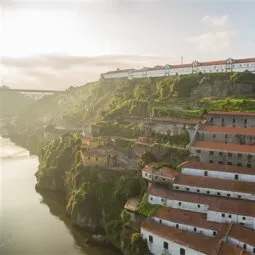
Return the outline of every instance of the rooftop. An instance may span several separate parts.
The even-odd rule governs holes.
[[[212,132],[217,133],[224,133],[235,134],[248,135],[255,136],[255,128],[248,128],[230,127],[225,126],[223,127],[219,126],[201,125],[200,126],[199,130],[202,131]]]
[[[255,194],[255,187],[254,182],[246,182],[235,180],[230,180],[215,178],[200,176],[184,175],[180,175],[175,179],[174,184],[184,185],[189,186],[201,188],[205,188],[217,190],[222,190],[234,192],[246,193],[251,194]]]
[[[231,144],[218,142],[213,142],[199,141],[195,141],[192,145],[193,148],[197,148],[209,150],[213,150],[231,152],[250,153],[255,153],[255,146],[249,145],[244,144],[244,145],[235,144]]]
[[[236,199],[232,198],[227,198],[221,197],[202,194],[191,193],[178,191],[173,191],[159,187],[153,183],[149,189],[149,194],[155,196],[165,198],[170,200],[183,201],[199,204],[203,204],[208,205],[210,210],[232,214],[236,214],[246,216],[250,216],[255,217],[255,203],[247,200]]]
[[[208,115],[226,115],[241,116],[254,116],[255,118],[255,112],[241,112],[231,111],[227,112],[221,111],[212,111],[208,112]]]
[[[242,255],[244,254],[242,249],[233,246],[222,241],[221,239],[217,238],[204,236],[196,233],[184,231],[176,228],[166,226],[162,224],[157,223],[150,219],[146,219],[142,224],[141,228],[151,233],[159,236],[163,238],[185,246],[209,255]]]
[[[125,206],[124,208],[131,211],[135,211],[134,212],[138,210],[139,204],[139,199],[137,198],[133,198],[129,199],[125,205]]]
[[[150,219],[148,219],[143,222],[141,228],[146,230],[152,233],[162,237],[170,241],[172,241],[190,248],[210,255],[215,254],[215,249],[217,246],[220,240],[216,238],[204,236],[195,233],[183,231],[176,228],[169,227],[158,223]]]
[[[157,175],[163,177],[172,179],[176,177],[178,174],[179,173],[175,170],[167,167],[162,167],[153,173],[155,174],[153,175]]]
[[[217,231],[217,237],[223,237],[226,233],[229,228],[229,224],[227,223],[221,223],[209,221],[207,221],[206,214],[195,212],[182,210],[182,209],[171,208],[165,207],[160,207],[153,216],[161,219],[170,221],[178,223],[185,224],[197,227],[209,229],[213,231]]]
[[[230,165],[219,164],[211,163],[206,163],[195,161],[188,161],[181,164],[182,169],[183,168],[189,168],[205,170],[218,171],[222,172],[237,173],[251,175],[255,175],[255,170],[251,168],[248,168]]]

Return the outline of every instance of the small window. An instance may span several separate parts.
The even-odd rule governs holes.
[[[165,181],[165,178],[162,178],[163,181]]]
[[[218,194],[216,195],[221,196],[221,193],[219,192],[216,193]]]
[[[237,122],[236,121],[234,117],[233,119],[233,123]]]
[[[200,204],[198,204],[197,207],[200,208]]]
[[[163,248],[168,250],[168,243],[166,242],[163,243]]]
[[[246,217],[242,217],[243,220],[246,220]]]
[[[175,186],[175,189],[179,189],[179,187],[177,186]]]
[[[149,242],[152,243],[153,243],[153,238],[150,234],[149,236]]]
[[[188,191],[191,189],[187,188],[185,189]]]
[[[227,216],[230,218],[232,218],[232,215]]]
[[[242,154],[240,153],[238,153],[238,157],[241,158],[242,158]]]
[[[228,165],[232,165],[232,162],[228,162]]]
[[[253,248],[253,253],[255,253],[255,248]]]
[[[238,174],[235,174],[235,180],[238,180],[239,178]]]
[[[238,195],[238,198],[241,198],[241,195]]]
[[[161,202],[164,202],[164,199],[162,197]]]
[[[184,248],[180,248],[180,255],[185,255],[186,253],[185,254],[185,249]]]
[[[247,124],[247,119],[246,120],[245,118],[244,123]]]
[[[155,176],[155,179],[158,179],[158,176]]]
[[[226,133],[225,136],[226,140],[228,137],[228,135]]]
[[[179,204],[180,207],[182,203],[181,202],[177,203]]]
[[[229,197],[232,195],[228,194],[226,195]]]
[[[237,166],[242,166],[242,164],[241,163],[237,163]]]
[[[214,151],[210,151],[209,154],[210,155],[214,155]]]
[[[98,158],[96,156],[96,161],[98,161]]]
[[[217,137],[215,136],[217,135],[213,134],[213,138]]]
[[[210,191],[205,192],[208,194],[210,194]]]
[[[209,160],[209,163],[214,163],[214,161],[213,160]]]
[[[243,248],[246,249],[247,247],[247,245],[245,244],[243,244]]]
[[[232,153],[228,153],[228,156],[231,157],[232,157]]]
[[[197,190],[198,194],[200,191],[198,188]]]
[[[204,176],[208,176],[208,171],[204,171]]]
[[[196,150],[197,153],[201,153],[201,150]]]
[[[152,196],[150,199],[153,200]]]
[[[223,156],[223,152],[219,152],[219,155],[222,156]]]
[[[179,224],[176,224],[176,228],[179,228]]]
[[[216,231],[213,231],[213,235],[216,236]]]
[[[196,226],[195,228],[194,226],[194,232],[198,231],[197,230]]]
[[[160,218],[159,223],[162,224],[162,220]]]
[[[221,216],[224,217],[225,217],[225,214],[223,212]]]

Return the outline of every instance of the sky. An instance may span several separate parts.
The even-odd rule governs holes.
[[[98,79],[100,74],[118,68],[141,68],[145,66],[151,66],[169,64],[179,64],[183,55],[183,62],[218,60],[218,59],[255,57],[255,32],[254,28],[255,20],[255,0],[96,0],[0,0],[0,80],[2,84],[14,88],[65,89],[71,86],[79,86]]]

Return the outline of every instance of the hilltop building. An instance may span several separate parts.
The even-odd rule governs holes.
[[[129,69],[112,71],[105,73],[101,75],[104,79],[118,79],[123,78],[130,79],[139,78],[160,77],[180,75],[190,74],[197,73],[211,73],[234,72],[245,72],[243,71],[255,72],[255,58],[238,59],[234,59],[228,58],[227,60],[223,60],[207,62],[201,62],[195,61],[188,64],[174,65],[156,66],[152,68],[145,67],[141,69]]]

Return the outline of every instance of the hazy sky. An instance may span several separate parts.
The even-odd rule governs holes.
[[[250,57],[255,57],[255,32],[254,28],[255,20],[255,0],[199,0],[103,0],[15,0],[0,0],[0,55],[2,56],[0,64],[0,77],[4,84],[12,87],[33,88],[45,88],[60,89],[84,84],[88,81],[96,80],[100,73],[119,68],[154,66],[160,64],[170,64],[179,63],[182,55],[185,63],[195,60],[214,60],[218,59]]]

